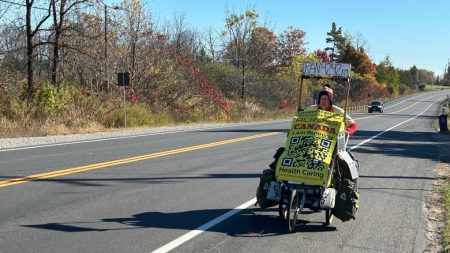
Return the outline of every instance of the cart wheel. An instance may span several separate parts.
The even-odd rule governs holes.
[[[331,210],[325,210],[325,217],[326,221],[325,224],[326,226],[331,225],[334,215],[333,217]]]
[[[298,215],[299,207],[299,194],[296,190],[292,190],[291,193],[289,200],[289,206],[287,214],[288,222],[288,226],[289,232],[293,232],[296,224]]]

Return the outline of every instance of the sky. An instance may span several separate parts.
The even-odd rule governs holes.
[[[292,0],[143,0],[152,15],[158,22],[173,21],[175,14],[183,14],[185,25],[190,28],[201,32],[212,28],[223,32],[227,10],[233,10],[240,14],[247,9],[254,9],[259,15],[258,25],[266,25],[278,35],[282,33],[289,25],[305,31],[308,52],[327,47],[325,40],[333,22],[345,32],[355,35],[359,33],[367,42],[366,48],[370,59],[377,64],[389,56],[393,66],[402,69],[408,69],[415,65],[419,68],[432,71],[437,75],[442,76],[450,58],[450,1],[446,0],[353,0],[342,0],[338,1],[324,0],[316,1]]]

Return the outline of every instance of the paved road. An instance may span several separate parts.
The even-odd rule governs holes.
[[[278,218],[276,209],[261,209],[252,205],[259,174],[271,161],[276,148],[283,145],[290,122],[284,121],[147,136],[17,150],[0,150],[0,252],[165,252],[170,249],[174,252],[370,252],[422,252],[426,245],[424,233],[426,222],[425,197],[431,188],[441,143],[435,130],[439,102],[446,96],[446,92],[431,92],[387,103],[383,114],[352,113],[360,125],[360,130],[350,140],[351,149],[361,163],[360,176],[361,207],[356,220],[343,223],[336,219],[330,227],[323,226],[324,213],[301,214],[300,219],[308,222],[291,234],[287,232],[287,225]]]

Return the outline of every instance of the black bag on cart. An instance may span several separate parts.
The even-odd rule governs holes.
[[[279,204],[279,199],[281,196],[281,189],[279,184],[275,180],[275,169],[278,159],[284,151],[286,149],[283,147],[279,147],[273,157],[274,161],[269,165],[270,168],[263,171],[263,173],[260,177],[260,181],[256,193],[257,202],[261,208],[265,208],[274,206]],[[270,191],[269,195],[269,197],[267,193]]]
[[[271,186],[272,181],[275,179],[274,174],[274,170],[270,169],[265,169],[260,177],[260,180],[256,193],[257,202],[261,208],[265,208],[270,207],[277,205],[278,205],[278,201],[271,200],[267,198],[267,195],[269,190]]]
[[[359,194],[355,188],[355,184],[352,180],[346,179],[342,179],[338,187],[336,195],[335,204],[334,208],[332,210],[332,214],[339,219],[345,222],[351,219],[355,219],[355,214],[359,207]]]

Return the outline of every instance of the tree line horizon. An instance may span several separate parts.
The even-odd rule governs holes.
[[[127,102],[140,102],[153,111],[164,110],[183,118],[183,114],[198,111],[214,114],[227,114],[237,101],[249,101],[259,107],[268,108],[288,107],[297,103],[298,83],[303,61],[331,61],[352,64],[352,82],[351,98],[354,103],[365,103],[372,98],[391,97],[412,92],[428,84],[448,84],[448,75],[440,78],[430,71],[413,66],[406,70],[394,67],[388,55],[379,65],[371,61],[366,53],[367,41],[358,33],[345,32],[333,21],[330,31],[325,33],[326,48],[307,51],[305,38],[306,32],[300,28],[289,26],[278,35],[266,25],[259,22],[259,14],[254,10],[248,9],[241,11],[227,10],[223,27],[219,29],[210,28],[200,32],[185,25],[184,14],[175,14],[172,21],[163,23],[153,18],[152,13],[140,0],[126,0],[119,5],[109,6],[102,2],[87,0],[26,0],[23,6],[6,1],[0,3],[0,30],[3,35],[0,39],[0,83],[2,92],[23,101],[42,99],[42,91],[50,86],[57,91],[63,86],[73,86],[87,94],[118,95],[121,90],[117,85],[117,72],[129,72],[131,86],[127,88]],[[305,91],[311,99],[304,103],[310,103],[314,93],[325,81],[315,79]],[[337,99],[342,98],[342,86],[336,82]]]

